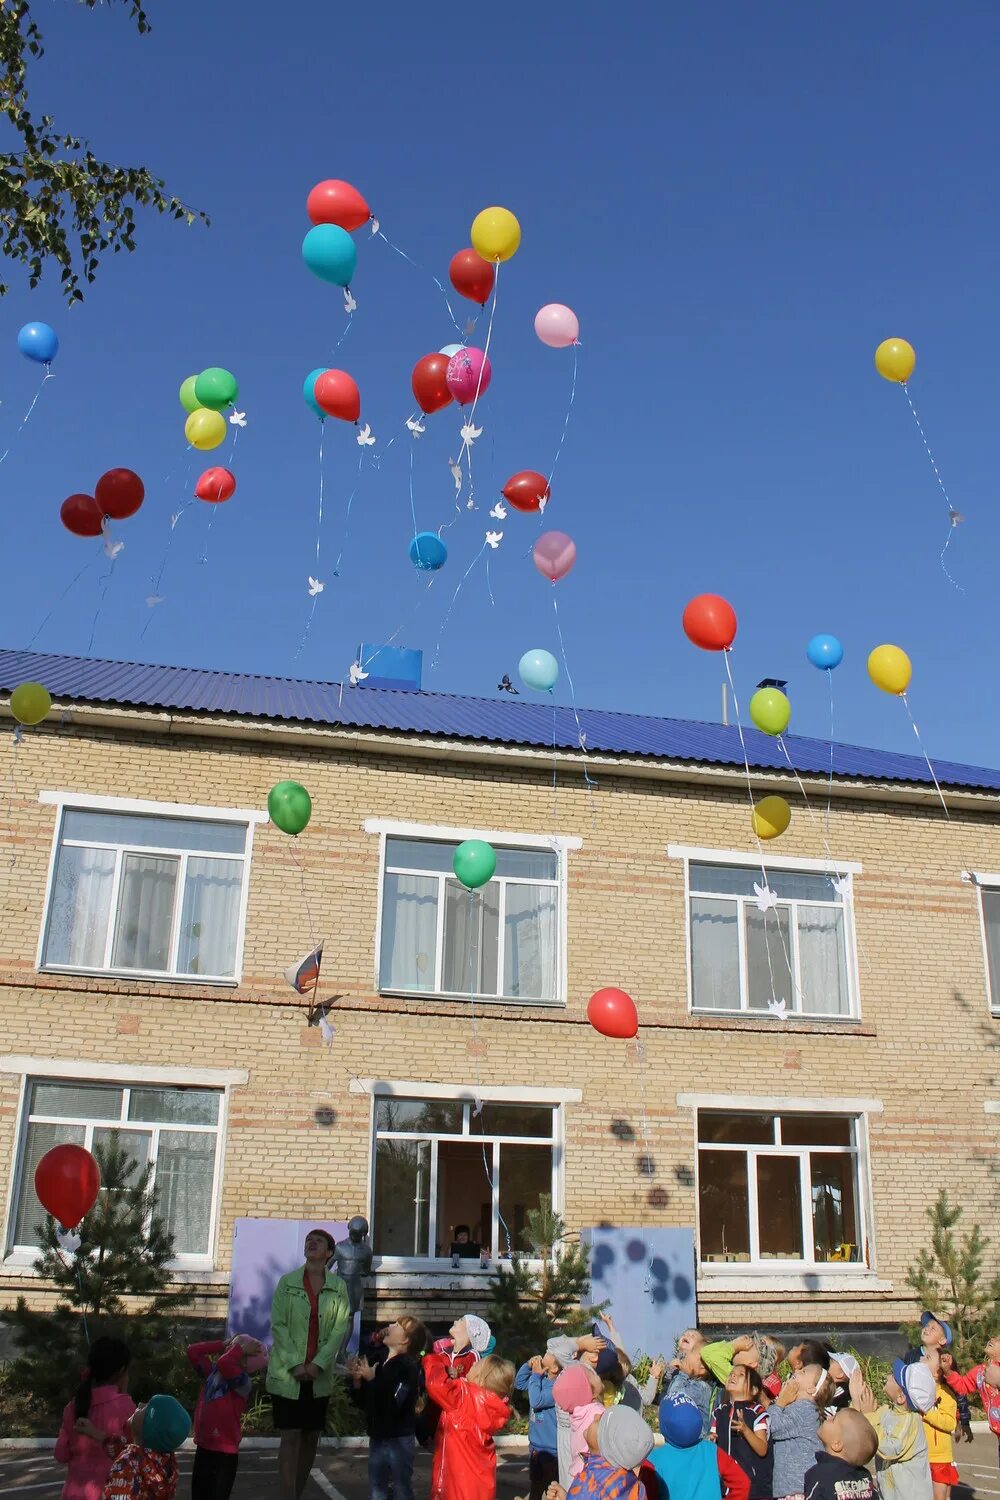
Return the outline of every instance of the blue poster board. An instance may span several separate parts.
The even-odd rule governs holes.
[[[640,1353],[672,1359],[678,1335],[697,1322],[694,1240],[693,1228],[595,1228],[582,1231],[581,1238],[591,1249],[591,1303],[607,1303],[627,1353],[634,1359]]]

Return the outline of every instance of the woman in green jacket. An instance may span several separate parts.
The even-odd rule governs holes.
[[[281,1500],[300,1500],[307,1484],[326,1417],[326,1409],[333,1382],[333,1367],[351,1321],[347,1288],[341,1277],[328,1271],[327,1264],[335,1249],[334,1239],[324,1230],[312,1230],[305,1238],[305,1265],[281,1277],[275,1290],[271,1310],[272,1348],[268,1365],[267,1388],[272,1398],[274,1424],[279,1432],[279,1487]]]

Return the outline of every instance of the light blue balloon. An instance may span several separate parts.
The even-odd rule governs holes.
[[[439,353],[449,358],[460,352],[464,346],[456,343],[452,343],[440,348]]]
[[[325,373],[325,368],[319,368],[314,370],[307,376],[303,386],[303,395],[306,402],[320,419],[324,421],[327,415],[315,400],[314,392],[315,384],[319,376]]]
[[[554,655],[547,650],[536,648],[524,653],[519,662],[518,669],[521,680],[529,688],[542,692],[547,692],[553,689],[559,677],[559,665]]]
[[[36,362],[47,365],[51,363],[58,353],[59,341],[57,334],[48,324],[41,322],[32,322],[24,325],[20,330],[17,337],[18,348],[24,356]]]
[[[356,268],[357,252],[354,241],[349,233],[336,224],[319,224],[310,229],[303,240],[302,253],[306,265],[318,278],[345,288],[350,284]]]
[[[436,533],[424,531],[414,536],[409,548],[410,561],[421,571],[438,571],[447,561],[448,551],[445,543]]]
[[[807,644],[806,655],[811,664],[822,670],[832,670],[840,664],[844,655],[844,649],[841,643],[835,636],[828,634],[816,634]]]

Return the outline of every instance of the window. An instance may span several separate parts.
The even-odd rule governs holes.
[[[1000,1015],[1000,887],[992,888],[981,884],[979,889],[987,972],[987,979],[991,1010],[994,1015]]]
[[[381,991],[412,992],[553,1003],[559,997],[560,855],[554,848],[497,848],[497,876],[478,892],[468,892],[452,875],[452,860],[457,843],[390,836],[385,839],[379,974]]]
[[[808,1264],[867,1263],[867,1247],[862,1221],[859,1169],[860,1117],[808,1113],[761,1114],[700,1110],[697,1116],[699,1237],[702,1263],[769,1265],[778,1262]]]
[[[41,960],[44,966],[96,972],[176,976],[190,979],[235,980],[239,970],[248,857],[248,822],[68,807],[61,811]]]
[[[375,1096],[373,1247],[376,1255],[406,1257],[448,1257],[456,1225],[469,1225],[471,1241],[495,1257],[526,1249],[522,1236],[527,1213],[538,1207],[541,1194],[555,1194],[555,1134],[558,1105],[484,1103],[477,1115],[475,1101]]]
[[[120,1145],[142,1167],[151,1162],[158,1210],[175,1237],[175,1259],[209,1256],[211,1248],[219,1133],[221,1090],[199,1088],[136,1086],[36,1078],[26,1079],[25,1118],[9,1250],[37,1249],[36,1227],[45,1219],[34,1190],[34,1172],[40,1158],[54,1145],[73,1142],[92,1150],[116,1135]]]
[[[777,905],[760,911],[755,887],[764,883],[760,867],[690,862],[689,869],[692,1010],[702,1012],[740,1012],[766,1015],[772,1002],[783,1002],[789,1014],[811,1017],[849,1017],[856,1014],[851,974],[850,876],[842,880],[830,873],[767,868],[767,884],[777,897]]]

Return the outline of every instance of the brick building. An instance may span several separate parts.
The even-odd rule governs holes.
[[[471,1262],[454,1271],[447,1249],[455,1223],[465,1220],[495,1259],[548,1189],[573,1229],[603,1223],[696,1226],[700,1318],[705,1324],[888,1330],[911,1312],[904,1272],[927,1237],[925,1210],[943,1184],[987,1227],[997,1214],[1000,989],[989,982],[1000,948],[1000,772],[939,764],[952,816],[946,820],[923,761],[838,745],[827,818],[828,745],[788,738],[809,806],[773,740],[747,734],[755,792],[782,791],[794,805],[791,829],[766,851],[766,881],[778,905],[757,904],[764,877],[749,825],[746,775],[736,729],[623,715],[479,700],[0,652],[0,689],[39,679],[56,699],[51,718],[6,749],[8,800],[1,826],[0,1160],[5,1194],[0,1302],[46,1293],[32,1273],[33,1162],[60,1139],[92,1144],[118,1129],[139,1159],[151,1158],[195,1313],[217,1318],[224,1307],[236,1218],[371,1217],[379,1311],[421,1302],[435,1318],[480,1302],[487,1275]],[[642,1048],[600,1037],[586,1022],[587,996],[608,983],[628,990],[639,1004]],[[329,1046],[281,971],[325,939],[320,999],[332,1002]],[[452,846],[472,834],[490,839],[498,853],[497,879],[473,899],[450,877]],[[267,790],[282,778],[303,782],[314,798],[311,825],[294,841],[266,821]]]

